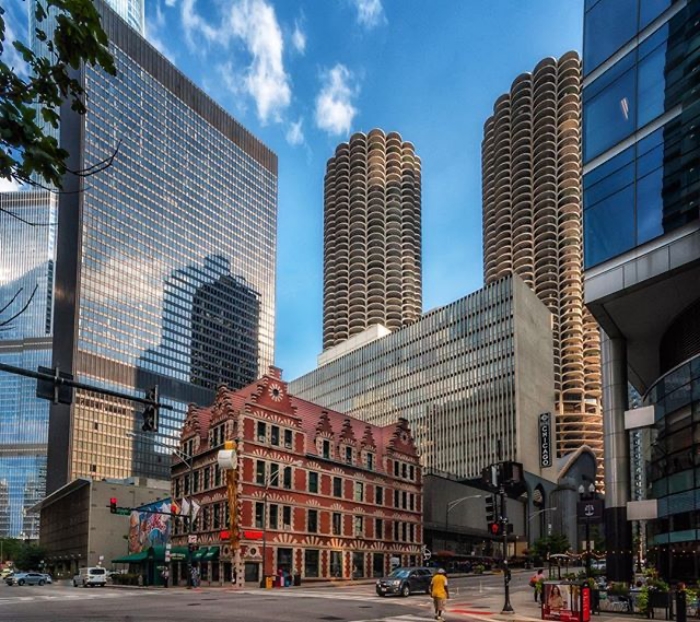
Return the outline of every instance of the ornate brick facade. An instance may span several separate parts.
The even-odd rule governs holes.
[[[220,387],[213,405],[206,408],[190,406],[181,435],[180,451],[191,458],[192,470],[177,456],[172,465],[172,492],[175,499],[195,500],[201,508],[194,524],[199,550],[194,559],[200,564],[202,579],[215,584],[231,581],[231,543],[224,532],[230,527],[225,473],[217,466],[217,456],[225,440],[236,440],[238,449],[240,542],[247,582],[262,579],[263,561],[266,575],[277,575],[280,570],[307,580],[360,578],[385,574],[393,561],[404,565],[420,563],[422,536],[422,476],[415,444],[405,419],[380,428],[289,395],[279,370],[273,368],[258,381],[236,392]],[[173,544],[187,543],[185,520],[177,520]]]

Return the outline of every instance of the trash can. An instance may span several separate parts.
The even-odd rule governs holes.
[[[273,581],[274,577],[269,575],[264,578],[264,587],[267,589],[272,589],[273,585]]]
[[[293,585],[297,587],[301,585],[301,575],[299,574],[294,574],[293,577]]]

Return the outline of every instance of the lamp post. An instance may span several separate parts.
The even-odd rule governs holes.
[[[445,509],[445,549],[447,550],[448,525],[449,513],[457,506],[464,501],[471,499],[480,498],[484,495],[480,494],[470,495],[462,497],[447,503]]]
[[[591,577],[590,566],[590,557],[591,553],[590,544],[590,517],[584,515],[585,528],[586,550],[586,576]],[[590,483],[587,487],[582,483],[578,489],[579,496],[581,501],[588,501],[596,498],[596,490],[594,481]]]
[[[274,472],[276,473],[269,472],[265,478],[263,500],[262,535],[262,576],[261,587],[266,587],[265,583],[266,577],[266,563],[267,541],[267,524],[268,502],[269,488],[274,483],[279,481],[280,469]],[[302,460],[296,460],[283,466],[302,466]]]

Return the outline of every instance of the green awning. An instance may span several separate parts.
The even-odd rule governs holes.
[[[157,545],[148,549],[148,557],[154,561],[163,563],[165,560],[165,546]],[[173,546],[171,549],[171,560],[175,561],[187,559],[186,558],[188,550],[186,546]]]
[[[216,546],[211,546],[202,558],[203,561],[217,561],[219,558],[220,547]]]
[[[200,547],[198,550],[193,553],[191,557],[192,561],[201,561],[206,553],[208,552],[208,547]]]
[[[144,550],[138,553],[128,555],[114,559],[112,559],[112,563],[140,563],[146,560],[148,556],[148,550]]]

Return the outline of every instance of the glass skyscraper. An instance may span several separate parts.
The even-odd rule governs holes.
[[[700,105],[697,87],[700,5],[698,0],[586,0],[583,60],[583,135],[585,290],[586,303],[606,334],[602,340],[606,479],[606,532],[608,536],[608,580],[630,580],[632,572],[632,543],[628,520],[649,520],[649,556],[667,579],[695,579],[699,573],[700,507],[700,231],[699,207]],[[629,465],[630,446],[626,429],[650,428],[648,447],[647,500],[628,502],[634,498]],[[642,408],[628,408],[627,379],[642,395]]]
[[[256,378],[273,363],[277,202],[277,157],[215,103],[103,3],[97,2],[119,74],[115,78],[88,66],[78,72],[90,98],[88,115],[79,118],[65,105],[61,111],[60,141],[71,154],[70,169],[81,170],[119,150],[113,164],[101,173],[85,179],[68,176],[58,200],[58,226],[41,230],[56,236],[52,251],[53,315],[46,308],[47,297],[36,295],[30,307],[33,318],[38,304],[53,321],[53,333],[44,336],[44,356],[39,362],[26,360],[28,348],[8,362],[30,368],[48,364],[74,374],[77,380],[139,397],[158,383],[162,400],[174,409],[161,411],[158,435],[141,434],[140,405],[91,392],[75,391],[72,406],[50,404],[50,426],[47,403],[36,403],[42,415],[37,463],[27,467],[26,483],[47,475],[49,493],[78,476],[169,478],[170,449],[179,433],[188,403],[210,403],[219,382],[238,389]],[[35,382],[13,379],[33,397]],[[17,264],[12,280],[20,282],[28,271]],[[0,455],[12,455],[13,448],[5,446]],[[5,476],[0,476],[0,496]]]
[[[52,352],[54,277],[56,244],[57,204],[56,195],[45,191],[0,193],[0,310],[0,362],[29,369],[50,365]],[[36,518],[25,511],[43,497],[45,486],[49,403],[35,398],[36,382],[31,379],[0,372],[0,537],[24,537],[34,539],[38,537]]]

